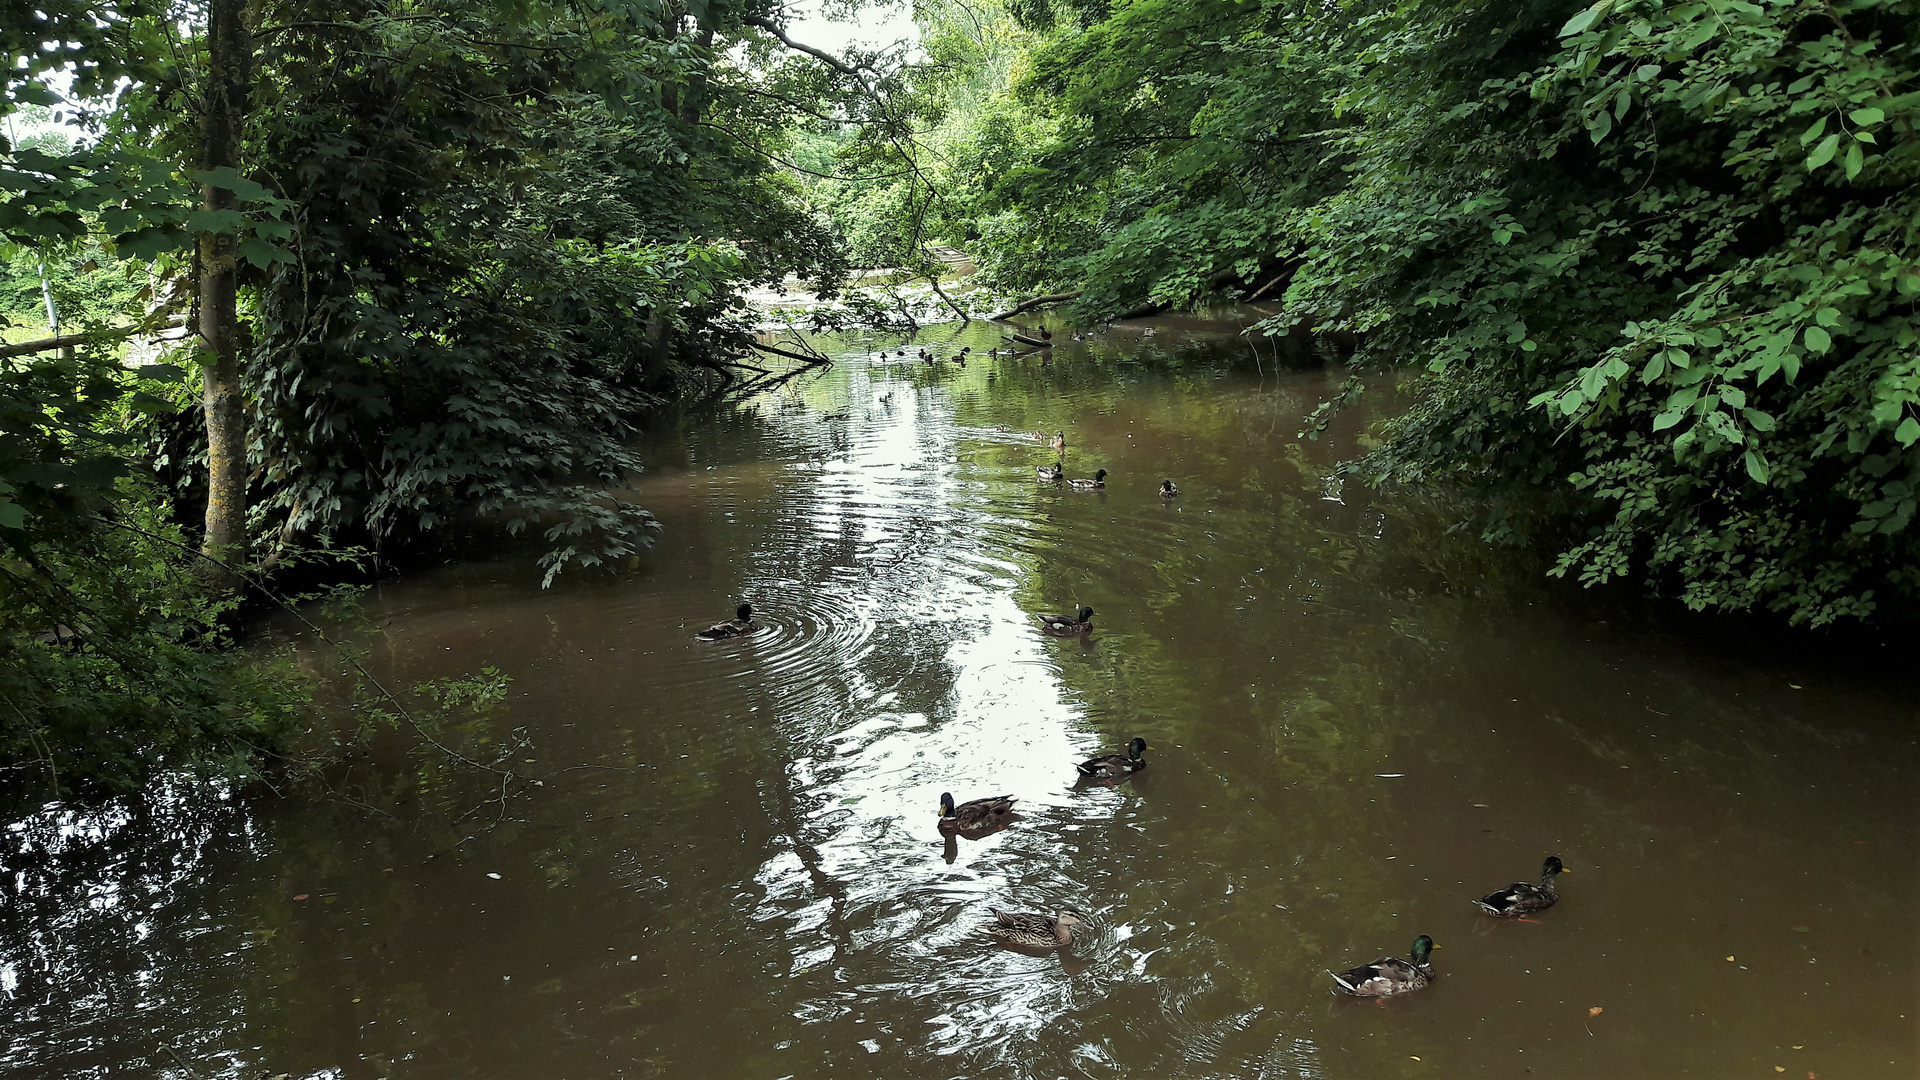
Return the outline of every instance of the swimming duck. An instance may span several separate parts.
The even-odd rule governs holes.
[[[1063,615],[1042,615],[1038,617],[1047,633],[1062,636],[1075,636],[1089,633],[1092,629],[1092,619],[1095,611],[1090,607],[1084,606],[1079,609],[1078,617]]]
[[[1007,944],[1032,948],[1063,948],[1072,945],[1072,928],[1083,925],[1082,920],[1064,912],[1054,916],[1022,912],[1005,912],[989,908],[995,919],[984,928],[993,937]]]
[[[1513,917],[1545,909],[1558,901],[1556,875],[1568,871],[1557,856],[1550,856],[1544,862],[1539,885],[1517,881],[1505,889],[1472,901],[1488,914],[1497,917]]]
[[[715,640],[748,634],[758,629],[752,618],[753,612],[750,604],[742,603],[737,609],[735,618],[714,625],[698,633],[700,639]]]
[[[1005,796],[977,799],[956,805],[950,793],[943,793],[940,798],[940,813],[939,828],[943,833],[997,830],[1012,820],[1015,799]]]
[[[1147,766],[1142,754],[1152,747],[1142,738],[1136,737],[1130,741],[1124,754],[1116,753],[1097,756],[1075,766],[1079,773],[1088,777],[1119,777],[1129,775]]]
[[[1065,450],[1067,443],[1064,434],[1064,430],[1056,432],[1054,436],[1048,441],[1051,448],[1061,451]]]
[[[1063,479],[1062,465],[1058,462],[1036,467],[1036,473],[1039,480],[1046,481],[1059,481]]]
[[[1075,478],[1068,481],[1068,485],[1077,490],[1093,490],[1105,488],[1104,478],[1107,474],[1107,470],[1099,469],[1093,478]]]
[[[1164,499],[1170,499],[1178,497],[1181,493],[1171,480],[1163,480],[1159,493],[1160,497]]]
[[[1436,947],[1429,936],[1423,934],[1414,941],[1410,960],[1393,957],[1383,957],[1371,963],[1339,973],[1328,972],[1344,992],[1359,997],[1384,998],[1424,988],[1436,976],[1429,959],[1431,951]]]

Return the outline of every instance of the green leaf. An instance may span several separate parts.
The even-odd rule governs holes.
[[[241,176],[232,166],[224,166],[211,170],[196,170],[189,175],[195,183],[233,192],[240,199],[251,201],[277,201],[270,190],[258,183]]]
[[[236,254],[256,267],[265,269],[275,262],[296,263],[296,259],[291,253],[286,251],[255,237],[249,237],[240,241],[237,247]]]
[[[1565,37],[1583,32],[1604,16],[1611,5],[1611,0],[1601,0],[1599,2],[1570,18],[1559,31],[1558,36]]]
[[[1885,117],[1885,113],[1878,107],[1864,107],[1853,111],[1849,115],[1849,120],[1857,126],[1868,126],[1881,122]]]
[[[1763,485],[1769,482],[1771,471],[1767,462],[1756,448],[1750,447],[1743,453],[1743,461],[1749,477],[1755,482]]]
[[[1825,354],[1831,349],[1831,338],[1827,331],[1818,326],[1807,326],[1803,333],[1803,340],[1808,350],[1817,354]]]
[[[1596,113],[1586,124],[1591,141],[1596,145],[1603,141],[1610,132],[1613,125],[1613,118],[1610,113],[1603,109]]]
[[[1823,166],[1833,158],[1838,148],[1840,136],[1838,132],[1827,135],[1809,155],[1806,162],[1806,168],[1810,171]]]
[[[246,227],[246,217],[239,212],[231,209],[213,210],[195,210],[189,215],[185,223],[185,230],[189,233],[235,234],[240,232]]]
[[[0,527],[15,529],[22,529],[27,516],[25,509],[4,496],[0,496]]]
[[[1863,165],[1863,153],[1859,142],[1850,144],[1844,157],[1843,162],[1846,177],[1851,180],[1858,175]]]
[[[151,260],[166,252],[182,249],[190,245],[189,237],[179,229],[170,227],[155,227],[142,229],[117,236],[114,240],[115,253],[128,260],[145,261]]]
[[[1819,138],[1825,130],[1828,118],[1823,115],[1801,134],[1799,140],[1802,147],[1806,146]]]
[[[1678,424],[1685,415],[1685,409],[1669,409],[1655,418],[1652,428],[1656,432],[1665,430]]]
[[[1894,438],[1904,446],[1911,447],[1916,441],[1920,441],[1920,420],[1912,416],[1907,416],[1895,431]]]

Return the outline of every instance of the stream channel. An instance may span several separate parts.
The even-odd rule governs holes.
[[[873,1077],[1913,1077],[1916,1073],[1916,806],[1920,721],[1911,683],[1841,659],[1728,644],[1689,620],[1610,613],[1529,563],[1448,530],[1449,507],[1322,479],[1366,444],[1365,415],[1344,415],[1322,441],[1300,442],[1301,418],[1345,376],[1250,353],[1232,326],[1161,318],[1062,343],[1051,360],[988,358],[994,327],[928,332],[978,350],[965,368],[873,354],[896,339],[850,342],[827,373],[647,439],[654,467],[634,489],[665,526],[655,549],[621,574],[569,573],[545,590],[527,555],[460,562],[377,586],[365,600],[372,668],[395,686],[496,668],[513,682],[489,724],[524,731],[542,786],[492,807],[470,785],[369,811],[332,799],[239,799],[177,783],[107,805],[27,807],[0,836],[0,1070],[10,1077],[326,1078]],[[1438,941],[1433,985],[1383,1005],[1339,996],[1325,971],[1407,951],[1419,933]],[[990,906],[1081,915],[1070,954],[1032,956],[1000,949],[980,931]],[[1486,918],[1468,901],[1538,870],[1547,854],[1565,860],[1560,902],[1530,923]],[[941,793],[1016,796],[1020,820],[990,836],[946,842],[936,826]],[[1076,786],[1073,762],[1137,737],[1151,742],[1147,768],[1119,786]],[[1035,480],[1059,429],[1068,477],[1110,470],[1105,491],[1086,493]],[[745,598],[761,612],[758,634],[720,643],[693,637]],[[1046,637],[1036,614],[1095,608],[1091,635]],[[284,620],[263,644],[327,662]],[[366,766],[404,780],[409,757]]]

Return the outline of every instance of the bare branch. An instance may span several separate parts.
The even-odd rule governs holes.
[[[1026,300],[1005,311],[987,317],[988,321],[1003,322],[1036,307],[1063,302],[1074,299],[1081,295],[1082,290],[1074,290],[1063,293],[1037,296]]]
[[[769,19],[759,16],[743,16],[741,20],[743,24],[762,29],[791,49],[814,57],[840,73],[865,84],[859,72],[832,55],[814,47],[794,41],[776,24]]]
[[[176,319],[160,324],[139,323],[129,326],[57,335],[8,345],[0,346],[0,358],[26,355],[73,347],[78,345],[118,340],[146,332],[179,328],[185,325],[185,321]]]

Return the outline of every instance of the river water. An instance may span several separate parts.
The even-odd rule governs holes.
[[[1325,468],[1363,445],[1362,417],[1345,416],[1322,442],[1297,441],[1301,418],[1342,376],[1254,358],[1229,334],[1163,320],[1064,345],[1052,361],[976,358],[964,369],[873,357],[860,342],[825,376],[650,437],[657,464],[636,490],[666,526],[656,550],[620,576],[570,574],[545,591],[526,557],[466,562],[378,587],[366,600],[372,668],[396,686],[495,667],[513,682],[484,727],[541,786],[502,801],[403,754],[376,752],[338,777],[342,799],[239,800],[177,784],[135,801],[23,811],[0,847],[0,1063],[11,1077],[330,1077],[1913,1077],[1916,1066],[1916,708],[1909,683],[1875,684],[1834,661],[1742,649],[1646,620],[1598,614],[1527,566],[1445,531],[1446,509],[1327,483]],[[1439,942],[1433,986],[1383,1005],[1336,996],[1326,972],[1408,949],[1422,932]],[[979,932],[988,908],[1078,912],[1087,922],[1067,956],[1009,953]],[[1535,873],[1546,854],[1565,859],[1561,902],[1529,924],[1487,919],[1468,899]],[[1016,796],[1021,819],[992,836],[945,843],[935,821],[940,793]],[[1152,743],[1148,769],[1117,787],[1075,788],[1074,761],[1139,735]],[[1065,430],[1067,475],[1111,474],[1099,494],[1036,483],[1033,466],[1055,458],[1034,432]],[[765,614],[757,636],[712,644],[693,637],[744,598]],[[1097,610],[1091,636],[1047,638],[1034,617],[1086,604]],[[268,635],[324,674],[328,653],[282,623]],[[961,340],[984,352],[993,331],[976,325]]]

